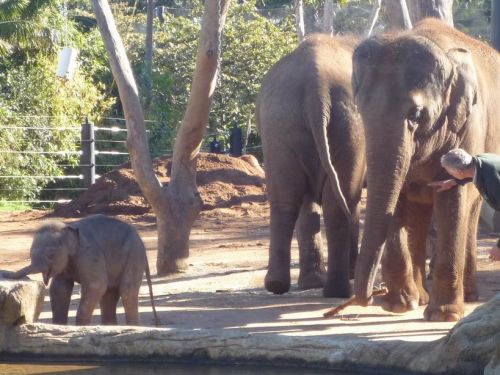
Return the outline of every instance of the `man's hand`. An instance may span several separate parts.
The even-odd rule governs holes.
[[[498,246],[494,246],[490,249],[490,253],[489,258],[493,261],[500,261],[500,249]]]
[[[427,185],[433,188],[438,192],[440,192],[448,190],[457,185],[457,183],[454,179],[451,179],[447,180],[437,181],[429,183]]]

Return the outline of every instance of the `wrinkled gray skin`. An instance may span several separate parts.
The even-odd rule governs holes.
[[[476,263],[476,236],[481,198],[472,183],[438,193],[426,186],[430,182],[447,178],[439,158],[453,148],[462,148],[473,154],[500,151],[500,103],[498,97],[500,90],[500,55],[490,47],[434,19],[426,19],[416,25],[412,31],[396,35],[377,36],[362,42],[353,55],[353,84],[357,106],[362,116],[366,132],[367,175],[368,189],[365,228],[356,270],[354,291],[358,304],[369,304],[377,266],[382,257],[382,275],[390,293],[383,298],[383,306],[386,310],[402,313],[428,303],[424,315],[425,319],[433,321],[455,321],[464,315],[464,301],[475,301],[478,297],[475,275]],[[434,212],[437,232],[437,247],[430,297],[425,287],[425,244],[431,217]]]
[[[143,274],[147,266],[147,259],[144,244],[135,229],[130,225],[113,218],[102,215],[94,215],[66,225],[60,222],[51,222],[44,225],[35,233],[30,252],[32,264],[14,273],[4,273],[5,277],[20,278],[30,274],[41,273],[46,286],[51,278],[50,297],[54,324],[67,324],[69,306],[74,282],[81,283],[81,298],[76,317],[76,325],[90,325],[93,309],[100,302],[102,324],[117,324],[116,309],[118,300],[121,296],[127,324],[138,325],[138,296]],[[149,268],[146,273],[150,285]]]
[[[364,138],[361,119],[354,106],[351,86],[352,54],[357,42],[353,39],[332,38],[325,35],[313,35],[302,43],[295,51],[281,59],[266,75],[257,99],[256,118],[263,144],[264,162],[267,184],[267,191],[271,209],[271,236],[268,269],[265,279],[265,288],[276,294],[286,293],[290,287],[290,249],[293,232],[295,227],[299,246],[300,270],[298,283],[301,290],[324,286],[324,297],[348,297],[352,294],[349,279],[357,255],[359,226],[359,204],[365,168],[364,151]],[[328,245],[328,270],[325,282],[321,247],[320,220],[321,207],[323,212]]]

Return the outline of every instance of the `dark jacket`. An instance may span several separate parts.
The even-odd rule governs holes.
[[[490,154],[479,154],[474,157],[476,168],[476,173],[475,184],[481,195],[491,207],[500,212],[500,155]]]
[[[500,155],[490,154],[485,153],[474,156],[475,167],[476,166],[475,184],[481,195],[491,207],[500,212]],[[496,246],[500,248],[500,238]]]

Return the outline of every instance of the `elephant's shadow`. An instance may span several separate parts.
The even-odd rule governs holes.
[[[339,299],[324,299],[320,289],[305,291],[294,289],[289,293],[280,296],[271,294],[261,288],[250,288],[237,290],[219,290],[215,292],[197,291],[187,291],[174,294],[156,293],[155,302],[163,328],[187,330],[198,329],[211,329],[232,330],[254,334],[306,335],[313,337],[325,337],[333,335],[350,339],[362,338],[369,339],[393,338],[397,331],[397,338],[425,336],[433,336],[440,337],[448,332],[448,327],[428,325],[420,318],[400,316],[386,312],[379,308],[371,308],[367,313],[353,314],[348,311],[334,319],[323,319],[322,313],[343,301]],[[143,283],[139,299],[140,324],[147,326],[155,326],[145,282]],[[71,301],[69,316],[69,324],[74,324],[76,313],[80,299],[80,286],[75,285]],[[49,298],[46,298],[40,321],[44,323],[51,323],[51,316]],[[118,324],[126,324],[123,308],[119,302],[117,314]],[[100,311],[97,307],[93,315],[92,324],[100,325]],[[491,297],[498,285],[490,285],[484,298]],[[491,279],[491,275],[481,275],[484,271],[479,271],[479,278]],[[160,287],[160,279],[152,278],[156,285]],[[212,277],[208,274],[198,278]]]

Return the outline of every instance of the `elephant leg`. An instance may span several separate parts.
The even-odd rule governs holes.
[[[352,291],[349,281],[350,276],[351,234],[349,228],[349,221],[334,199],[323,199],[323,213],[328,244],[328,262],[327,277],[323,293],[324,297],[339,298],[350,298]]]
[[[358,251],[360,204],[362,187],[364,179],[364,156],[358,145],[361,135],[356,131],[354,126],[347,126],[344,119],[353,115],[350,111],[344,112],[341,105],[333,112],[337,114],[333,121],[334,124],[345,124],[332,130],[337,137],[329,137],[332,163],[338,175],[341,189],[351,212],[351,216],[347,217],[340,207],[330,184],[326,183],[323,188],[322,200],[323,214],[328,245],[328,261],[327,276],[323,293],[324,297],[349,298],[352,292],[349,279],[353,277]]]
[[[88,325],[91,323],[93,311],[100,300],[101,300],[107,289],[105,285],[88,285],[82,284],[81,291],[81,300],[78,309],[76,319],[76,325]]]
[[[52,312],[52,320],[53,324],[57,324],[66,325],[68,322],[68,315],[71,298],[72,291],[74,286],[74,281],[67,278],[60,274],[53,278],[49,291],[50,295],[50,299]]]
[[[467,233],[466,254],[464,278],[464,298],[465,302],[476,302],[479,298],[479,293],[476,278],[477,258],[476,260],[477,252],[477,238],[478,224],[482,200],[478,197],[473,201],[469,216],[469,223],[467,227]]]
[[[140,285],[137,286],[128,284],[120,287],[120,294],[125,312],[125,316],[127,325],[139,325],[138,299]]]
[[[428,204],[420,204],[411,202],[407,202],[406,217],[406,225],[408,232],[408,246],[412,259],[413,277],[419,294],[418,305],[426,305],[429,301],[429,296],[425,285],[426,275],[426,256],[427,238],[432,217],[432,205]]]
[[[318,204],[314,203],[308,194],[303,201],[296,226],[299,251],[299,256],[300,272],[298,282],[299,289],[307,289],[323,287],[324,282],[323,277],[325,270],[323,263],[322,252],[322,243],[320,223],[321,221],[321,209]]]
[[[273,164],[270,159],[267,165],[267,171],[274,171],[274,174],[268,174],[267,179],[267,186],[270,205],[270,242],[268,266],[268,270],[264,280],[266,289],[275,294],[282,294],[289,291],[291,282],[290,272],[291,248],[291,243],[294,229],[304,197],[306,194],[306,177],[299,168],[283,167],[279,164]]]
[[[116,310],[119,297],[119,292],[118,288],[108,288],[102,297],[100,301],[101,313],[101,321],[103,325],[116,325],[117,323]]]
[[[397,313],[403,313],[417,308],[419,299],[419,292],[414,280],[414,276],[412,260],[412,256],[408,247],[408,234],[406,226],[407,204],[405,197],[401,196],[397,205],[385,245],[385,250],[382,259],[382,278],[388,289],[388,294],[382,297],[382,309]]]
[[[464,289],[465,250],[468,232],[470,205],[467,198],[468,192],[466,187],[457,187],[445,192],[435,193],[435,216],[437,227],[438,242],[432,281],[432,290],[429,303],[424,312],[424,319],[432,321],[456,321],[464,316]]]
[[[268,266],[268,270],[265,277],[265,288],[269,291],[275,294],[282,294],[288,292],[291,284],[290,269],[290,265],[291,257],[290,250],[294,227],[299,213],[299,208],[294,205],[282,205],[271,205],[271,216],[270,221],[271,233],[269,259]]]

